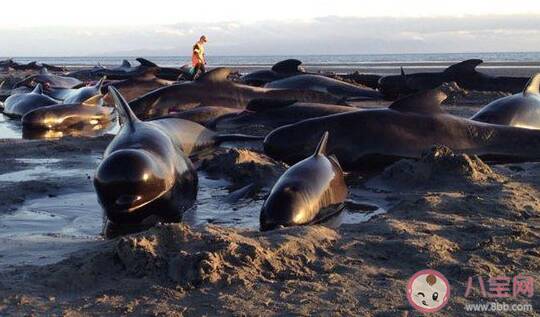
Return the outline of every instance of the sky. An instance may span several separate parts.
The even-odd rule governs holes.
[[[9,1],[2,4],[2,17],[0,21],[0,38],[6,43],[0,46],[0,56],[71,56],[106,55],[187,55],[193,43],[203,33],[209,37],[208,52],[217,55],[345,54],[506,51],[540,51],[540,1],[462,0],[445,1],[423,0],[379,0],[375,1],[349,0],[322,1],[318,0],[220,1],[205,0],[188,2],[176,0],[129,1],[95,0],[80,2],[61,0],[27,0],[23,1]]]

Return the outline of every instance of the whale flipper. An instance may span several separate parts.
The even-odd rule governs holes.
[[[411,95],[404,98],[400,99],[389,106],[389,110],[390,109],[402,112],[428,113],[439,113],[446,112],[439,105],[448,97],[445,93],[438,88],[436,88]]]
[[[103,98],[104,96],[100,94],[99,94],[89,98],[82,102],[83,105],[88,106],[99,106],[103,105]]]
[[[536,74],[532,76],[526,85],[523,92],[524,95],[533,94],[540,94],[540,73],[536,73]]]
[[[479,59],[469,59],[453,65],[449,66],[444,72],[445,73],[461,73],[459,74],[467,73],[476,72],[476,68],[478,65],[483,63],[483,60]]]
[[[279,73],[283,73],[285,74],[292,73],[300,71],[299,66],[303,63],[299,60],[295,59],[286,59],[288,60],[281,61],[275,64],[271,69],[271,70],[276,72]]]
[[[116,88],[112,86],[108,86],[109,92],[113,98],[114,104],[122,120],[127,123],[132,131],[135,130],[135,123],[140,121],[133,112],[130,107],[126,101]]]

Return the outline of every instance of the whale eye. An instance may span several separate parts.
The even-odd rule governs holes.
[[[434,292],[432,296],[432,299],[435,301],[437,301],[438,297],[438,292]]]

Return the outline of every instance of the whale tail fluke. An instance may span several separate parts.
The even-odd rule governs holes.
[[[101,94],[97,94],[89,98],[82,102],[83,105],[88,106],[102,106],[103,104],[103,97],[105,97]]]
[[[531,94],[540,94],[540,73],[537,73],[531,77],[528,82],[525,86],[523,93],[524,95]]]
[[[316,149],[313,155],[314,156],[321,156],[326,155],[327,151],[327,145],[328,141],[329,133],[328,131],[325,131],[322,136]]]
[[[137,117],[133,112],[129,105],[117,89],[113,86],[109,86],[108,88],[114,102],[114,104],[119,114],[121,119],[124,124],[127,124],[132,131],[135,129],[135,123],[139,121]]]

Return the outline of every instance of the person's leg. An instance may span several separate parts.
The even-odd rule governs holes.
[[[203,65],[200,63],[198,63],[194,68],[193,80],[195,80],[205,71],[201,71],[201,66],[204,70],[204,65]]]

